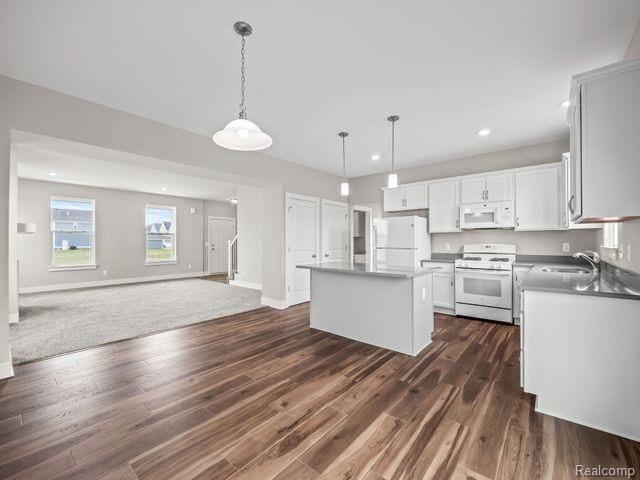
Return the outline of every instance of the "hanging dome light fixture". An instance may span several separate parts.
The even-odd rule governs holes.
[[[242,37],[241,46],[241,102],[239,106],[239,118],[231,121],[225,126],[223,130],[216,132],[212,137],[213,141],[220,146],[231,150],[246,151],[252,151],[261,150],[269,147],[272,143],[272,138],[267,134],[261,131],[259,127],[254,123],[246,119],[245,92],[246,73],[245,68],[245,49],[246,37],[252,33],[252,28],[247,22],[239,21],[234,24],[234,31]]]
[[[395,121],[399,120],[399,116],[395,115],[391,115],[386,119],[391,122],[392,126],[391,147],[391,172],[388,176],[388,182],[387,186],[390,188],[397,188],[398,184],[398,177],[395,171]]]
[[[345,139],[350,133],[343,131],[337,134],[342,138],[342,149],[343,171],[343,176],[345,181],[341,183],[340,188],[340,192],[341,196],[349,196],[349,183],[347,182],[346,171],[346,164],[345,143]]]

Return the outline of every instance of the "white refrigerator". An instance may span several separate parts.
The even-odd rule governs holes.
[[[419,216],[405,216],[374,219],[374,238],[376,246],[376,263],[378,267],[393,268],[393,267],[416,268],[421,267],[421,260],[431,260],[431,249],[430,236],[428,232],[427,219]]]

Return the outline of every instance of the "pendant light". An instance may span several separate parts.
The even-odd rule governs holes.
[[[242,37],[241,46],[241,102],[239,106],[239,118],[231,121],[225,126],[223,130],[216,132],[212,137],[213,141],[218,145],[231,150],[246,151],[253,151],[265,149],[272,144],[272,138],[267,134],[261,131],[259,127],[254,123],[246,119],[245,94],[245,83],[246,79],[245,64],[245,47],[246,37],[252,33],[252,27],[246,22],[239,21],[234,24],[234,31]]]
[[[391,115],[386,119],[391,122],[392,126],[391,147],[391,172],[388,176],[388,182],[387,186],[390,188],[397,188],[398,184],[398,177],[395,171],[395,121],[399,120],[399,116],[395,115]]]
[[[342,138],[342,149],[343,171],[343,176],[345,181],[341,183],[340,188],[340,192],[341,196],[349,196],[349,183],[345,180],[347,180],[346,175],[346,166],[345,143],[345,139],[350,133],[343,131],[337,134]]]

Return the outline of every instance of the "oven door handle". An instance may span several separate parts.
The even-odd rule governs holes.
[[[484,274],[488,274],[498,276],[512,276],[512,271],[501,271],[489,269],[466,268],[462,267],[457,267],[454,271],[459,271],[463,274],[472,273]]]

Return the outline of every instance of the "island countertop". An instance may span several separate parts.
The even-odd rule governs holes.
[[[379,276],[397,278],[412,278],[424,275],[429,274],[440,269],[439,267],[423,267],[419,268],[379,266],[361,263],[335,262],[325,262],[321,263],[299,264],[297,268],[341,273],[357,275],[364,275]]]

